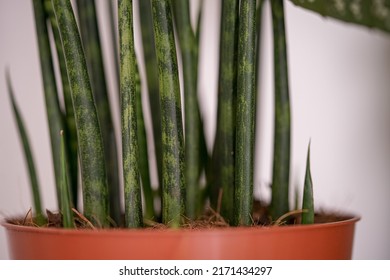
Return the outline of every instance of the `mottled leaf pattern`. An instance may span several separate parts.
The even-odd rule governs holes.
[[[198,202],[200,198],[199,178],[200,158],[200,124],[199,109],[197,95],[197,74],[193,71],[197,71],[197,44],[190,20],[190,6],[188,0],[174,0],[173,3],[175,19],[181,54],[183,69],[184,109],[185,123],[185,164],[186,196],[186,216],[192,219],[199,215]]]
[[[181,105],[180,91],[175,43],[173,29],[171,2],[168,0],[152,0],[152,5],[154,24],[154,29],[159,75],[159,85],[161,109],[163,167],[162,219],[164,223],[174,227],[179,226],[181,219],[181,215],[184,214],[184,194],[185,190],[184,167],[184,146]]]
[[[76,0],[78,10],[80,31],[90,80],[96,106],[103,139],[105,161],[106,167],[110,201],[110,217],[119,225],[121,212],[120,207],[120,199],[118,165],[118,159],[115,133],[112,119],[104,69],[104,66],[100,41],[100,36],[96,13],[95,0]]]
[[[69,181],[71,188],[72,201],[74,206],[78,206],[78,168],[77,133],[73,106],[71,96],[71,90],[67,74],[65,59],[63,51],[62,44],[58,28],[57,20],[56,20],[52,5],[51,0],[45,0],[45,9],[49,17],[52,31],[55,43],[60,72],[65,109],[65,116],[64,120],[65,124],[64,128],[66,141],[65,141],[69,174],[68,175]]]
[[[156,218],[154,207],[154,203],[153,190],[151,185],[149,161],[148,150],[148,146],[144,119],[143,112],[141,90],[141,81],[139,71],[137,66],[136,77],[136,102],[137,124],[137,130],[139,153],[139,167],[145,204],[145,218],[151,220]]]
[[[220,56],[218,92],[217,126],[212,158],[211,187],[211,192],[210,197],[212,208],[219,210],[218,199],[219,195],[222,191],[221,214],[228,222],[233,222],[234,180],[235,173],[234,169],[235,159],[235,153],[236,105],[236,96],[237,86],[236,82],[237,70],[236,62],[237,58],[238,34],[239,0],[226,0],[222,2],[220,45]]]
[[[238,52],[237,89],[236,137],[236,147],[235,176],[234,209],[235,213],[234,225],[252,225],[251,215],[253,200],[253,193],[254,137],[255,111],[255,80],[256,58],[256,0],[241,0],[240,5],[239,39]]]
[[[52,0],[54,10],[59,27],[65,58],[68,76],[71,87],[72,96],[75,112],[75,117],[78,134],[79,151],[82,181],[84,214],[91,222],[97,226],[106,227],[109,225],[109,196],[105,166],[104,150],[98,117],[91,86],[88,75],[87,67],[79,34],[71,4],[69,0]]]
[[[136,228],[142,226],[142,206],[138,156],[139,156],[137,133],[136,92],[136,60],[134,48],[132,4],[132,0],[118,0],[119,12],[119,28],[120,50],[120,82],[122,126],[122,147],[123,169],[124,182],[125,204],[125,223],[126,227]]]
[[[143,0],[138,3],[140,18],[141,30],[146,76],[149,99],[149,106],[151,112],[154,144],[157,167],[159,187],[160,194],[161,194],[162,178],[162,143],[161,120],[161,114],[158,75],[158,70],[153,27],[152,11],[151,0]]]

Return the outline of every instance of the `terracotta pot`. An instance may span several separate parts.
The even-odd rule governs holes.
[[[178,230],[128,230],[122,229],[100,230],[71,230],[51,228],[39,228],[3,223],[7,234],[10,257],[14,259],[139,259],[143,260],[150,259],[158,260],[163,259],[351,259],[355,224],[360,218],[351,218],[340,222],[300,226],[258,227],[254,228],[230,228],[191,230],[182,229]]]

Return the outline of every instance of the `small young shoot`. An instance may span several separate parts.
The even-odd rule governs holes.
[[[303,200],[302,209],[305,210],[302,214],[302,224],[313,224],[314,222],[314,207],[313,190],[313,186],[310,168],[310,142],[309,144],[307,158],[306,172],[305,176],[304,189]]]

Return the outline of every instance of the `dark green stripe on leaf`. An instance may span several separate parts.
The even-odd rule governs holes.
[[[169,224],[173,227],[179,226],[184,209],[185,182],[184,175],[184,144],[179,82],[175,43],[173,31],[171,5],[169,0],[152,0],[154,28],[159,75],[159,87],[161,102],[162,135],[163,155],[163,184],[162,207],[162,219],[165,224]]]
[[[104,150],[97,112],[91,87],[89,80],[88,73],[81,42],[71,4],[69,0],[52,0],[53,6],[59,27],[62,42],[64,51],[69,81],[72,89],[72,99],[75,111],[75,117],[78,135],[80,162],[82,179],[84,215],[95,225],[104,227],[108,226],[109,208],[109,201],[106,172],[105,167]]]

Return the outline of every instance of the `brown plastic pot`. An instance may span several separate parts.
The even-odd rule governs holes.
[[[10,255],[11,259],[138,259],[143,260],[152,259],[156,260],[169,259],[291,259],[351,259],[355,225],[359,218],[351,218],[343,221],[302,226],[291,226],[213,229],[189,230],[185,229],[171,230],[127,230],[123,229],[99,230],[71,230],[51,228],[40,228],[15,225],[6,222],[2,224],[6,230]]]

